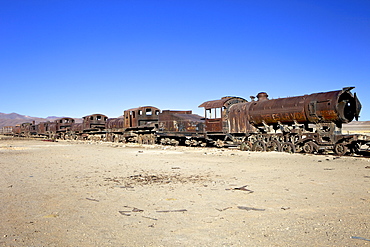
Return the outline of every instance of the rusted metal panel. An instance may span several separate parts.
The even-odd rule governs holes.
[[[73,118],[67,117],[63,117],[65,118],[61,118],[54,121],[57,125],[57,132],[64,132],[69,131],[71,130],[71,126],[75,123],[75,120]]]
[[[19,136],[21,132],[21,126],[19,125],[15,125],[17,126],[14,126],[12,131],[15,136]]]
[[[238,97],[227,96],[217,100],[206,101],[197,107],[204,107],[205,109],[220,108],[224,106],[228,106],[233,104],[242,102],[246,102],[246,100],[242,98]]]
[[[228,115],[229,131],[231,133],[247,133],[254,132],[254,128],[249,122],[250,118],[249,117],[249,109],[248,109],[252,103],[244,103],[242,104],[236,104],[230,107]]]
[[[21,133],[25,133],[26,134],[27,132],[27,135],[30,131],[32,124],[33,123],[22,123],[21,126]]]
[[[356,110],[356,103],[353,96],[348,89],[307,95],[302,96],[258,101],[251,102],[249,109],[250,121],[251,122],[256,125],[262,125],[264,121],[267,124],[276,124],[280,122],[284,124],[294,123],[294,121],[301,123],[335,122],[351,122],[355,116]]]
[[[119,117],[121,118],[109,118],[106,123],[106,129],[113,130],[117,130],[122,129],[123,131],[124,125],[124,121],[123,117]]]
[[[71,127],[71,131],[77,133],[78,133],[82,132],[83,128],[83,124],[81,123],[74,123]]]
[[[267,124],[272,124],[280,122],[283,123],[291,123],[295,120],[299,122],[306,122],[307,120],[305,113],[305,96],[301,96],[299,97],[295,97],[276,99],[260,101],[254,101],[249,103],[249,108],[250,122],[256,125],[262,125],[264,121]]]
[[[323,93],[317,93],[307,96],[305,109],[307,117],[310,122],[333,122],[346,123],[351,122],[355,117],[357,120],[361,109],[361,105],[356,96],[349,92],[355,87],[348,87],[341,90]]]
[[[269,100],[264,92],[263,100],[254,101],[230,106],[229,117],[229,125],[231,133],[244,133],[254,130],[252,125],[257,126],[280,124],[286,124],[290,125],[296,123],[306,124],[313,123],[344,123],[352,121],[359,113],[361,106],[354,96],[350,92],[351,88],[345,88],[341,90],[293,97],[274,99]]]
[[[248,101],[244,99],[239,97],[224,97],[219,100],[214,100],[205,102],[198,107],[205,107],[206,130],[208,132],[222,132],[226,133],[228,130],[228,121],[227,123],[228,110],[232,105],[246,102]]]
[[[160,109],[152,106],[143,106],[145,107],[141,107],[129,109],[124,111],[124,127],[127,128],[136,128],[144,126],[153,124],[158,122],[158,116],[160,112]]]
[[[47,121],[49,122],[40,122],[38,125],[38,134],[41,135],[45,135],[49,124],[51,122]]]
[[[164,110],[159,116],[159,130],[162,132],[172,132],[193,133],[204,133],[205,122],[203,117],[196,114],[192,114],[192,111],[178,111]]]
[[[47,131],[50,133],[56,133],[58,129],[58,124],[54,121],[55,122],[50,122],[47,127]]]
[[[106,120],[107,122],[108,117],[102,114],[93,114],[91,115],[90,115],[83,117],[83,121],[82,126],[83,130],[86,131],[94,129],[98,129],[100,130],[105,128]]]

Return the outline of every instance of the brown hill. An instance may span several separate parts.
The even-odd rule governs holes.
[[[58,117],[54,116],[45,118],[33,117],[19,114],[15,113],[8,113],[10,114],[4,113],[0,113],[0,128],[4,127],[5,126],[14,126],[22,123],[35,121],[35,123],[50,121],[52,121],[62,117]],[[82,122],[82,119],[78,118],[75,118],[76,122]]]

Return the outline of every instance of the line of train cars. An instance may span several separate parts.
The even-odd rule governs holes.
[[[57,139],[89,140],[119,142],[135,142],[143,144],[153,144],[199,146],[238,147],[242,150],[261,151],[273,151],[317,153],[327,150],[333,151],[338,155],[343,155],[347,153],[359,153],[362,145],[370,145],[369,136],[357,134],[342,134],[342,124],[350,122],[354,119],[358,120],[361,105],[356,95],[350,91],[355,87],[348,87],[340,90],[286,98],[269,99],[267,94],[263,92],[254,97],[249,101],[239,97],[224,97],[218,100],[207,101],[199,106],[205,108],[205,117],[194,114],[190,111],[161,110],[152,106],[147,106],[125,110],[123,116],[116,118],[109,118],[102,114],[95,114],[83,117],[83,123],[76,123],[74,119],[65,117],[52,122],[26,123],[13,127],[12,134],[16,136],[36,136]]]

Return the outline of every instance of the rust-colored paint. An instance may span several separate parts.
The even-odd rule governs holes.
[[[225,132],[225,134],[228,130],[228,124],[227,120],[228,112],[229,109],[232,105],[246,102],[248,101],[244,99],[239,97],[224,97],[219,100],[215,100],[209,101],[203,103],[198,107],[204,107],[205,111],[206,127],[206,131],[209,132]],[[209,111],[213,111],[211,110],[220,111],[219,116],[216,115],[216,119],[209,116]]]
[[[54,121],[56,125],[56,131],[59,132],[64,132],[69,131],[71,130],[71,126],[75,123],[75,120],[73,118],[67,117],[63,117],[65,118],[61,118]]]
[[[96,129],[103,129],[105,128],[105,124],[108,118],[108,117],[102,114],[93,114],[91,115],[90,115],[83,117],[83,121],[82,126],[83,130]]]
[[[204,121],[203,117],[196,114],[192,114],[192,111],[176,111],[164,110],[159,115],[159,130],[162,132],[172,132],[195,133],[204,133]]]
[[[127,128],[136,128],[142,126],[149,125],[158,122],[158,116],[160,112],[160,109],[152,106],[146,106],[142,107],[134,108],[126,110],[125,110],[123,115],[124,117],[124,127]]]
[[[261,126],[265,124],[269,125],[282,123],[283,124],[293,124],[296,122],[303,124],[314,123],[327,123],[331,122],[338,123],[346,123],[352,121],[359,113],[361,106],[356,102],[356,98],[350,92],[351,88],[345,88],[341,90],[307,95],[302,96],[258,101],[254,101],[250,102],[233,105],[229,111],[229,128],[232,133],[244,133],[254,128],[250,126]]]

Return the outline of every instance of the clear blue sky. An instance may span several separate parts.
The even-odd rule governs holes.
[[[364,0],[310,0],[306,1],[262,0],[167,0],[111,0],[107,1],[65,0],[0,0],[0,77],[1,89],[0,112],[7,113],[15,112],[26,115],[44,117],[52,115],[78,117],[94,113],[102,113],[115,118],[126,109],[150,104],[163,109],[191,109],[197,113],[204,113],[198,107],[201,103],[228,95],[240,96],[249,100],[249,96],[265,90],[272,98],[300,95],[340,89],[347,86],[354,86],[363,107],[360,120],[370,120],[370,0]]]

